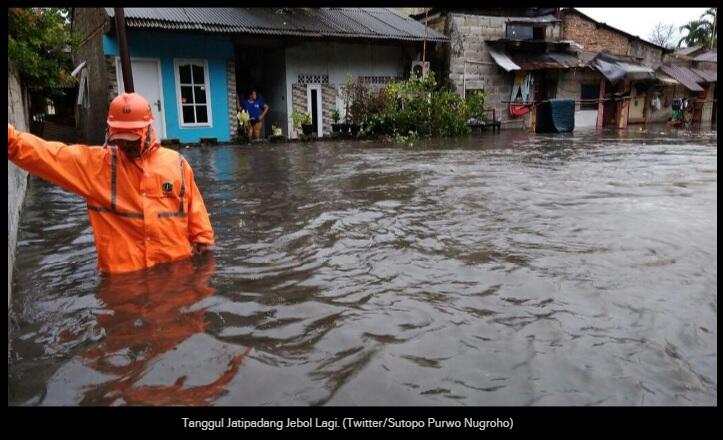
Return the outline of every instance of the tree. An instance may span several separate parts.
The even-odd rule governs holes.
[[[701,16],[699,20],[694,20],[685,25],[680,27],[680,31],[688,32],[682,37],[678,43],[679,48],[684,42],[688,47],[698,45],[708,48],[713,48],[717,47],[717,8],[709,8]]]
[[[675,45],[675,28],[673,24],[665,24],[659,21],[654,27],[649,36],[649,41],[660,46],[667,48],[673,48]]]
[[[711,30],[712,28],[712,36],[710,40],[709,48],[713,48],[717,47],[717,8],[708,8],[704,14],[702,14],[701,19],[702,20],[710,17],[712,21]]]
[[[681,26],[679,30],[687,33],[678,41],[678,47],[685,43],[687,47],[695,46],[697,45],[707,47],[711,44],[711,39],[712,35],[710,22],[703,20],[694,20],[685,25]]]
[[[71,51],[79,39],[75,36],[71,35],[67,8],[9,8],[8,13],[8,58],[17,66],[22,82],[29,88],[49,92],[52,88],[62,85],[72,84],[76,81],[68,74],[72,69]]]

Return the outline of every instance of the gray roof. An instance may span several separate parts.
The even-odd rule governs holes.
[[[702,49],[702,46],[696,45],[697,46],[692,46],[688,47],[675,51],[676,54],[687,55],[693,53]]]
[[[389,8],[287,8],[285,13],[281,8],[123,8],[128,28],[211,32],[209,33],[244,33],[268,35],[284,35],[310,37],[333,37],[420,41],[425,40],[425,26],[412,18],[403,16]],[[449,38],[427,27],[426,36],[428,41],[448,42]],[[113,8],[105,8],[108,15],[114,17]]]
[[[701,91],[705,90],[698,84],[706,81],[702,78],[688,67],[675,64],[663,64],[658,68],[666,74],[675,79],[691,91]]]
[[[545,15],[536,17],[507,17],[507,22],[520,23],[552,23],[562,21],[553,15],[547,14],[549,15]]]
[[[717,50],[711,50],[706,52],[705,52],[696,56],[697,57],[693,58],[694,61],[703,62],[713,62],[717,63]]]

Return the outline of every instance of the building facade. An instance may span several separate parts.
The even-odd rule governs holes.
[[[297,135],[290,118],[294,111],[307,112],[312,116],[315,133],[319,136],[330,134],[333,110],[344,111],[340,90],[347,77],[374,85],[408,76],[413,61],[419,59],[425,39],[430,48],[448,41],[446,37],[389,8],[125,8],[126,30],[136,92],[145,96],[151,104],[154,117],[153,126],[159,138],[189,143],[207,139],[227,142],[236,138],[238,127],[237,114],[239,102],[251,88],[270,106],[265,124],[265,133],[269,134],[273,125],[290,137]],[[119,93],[124,91],[112,8],[74,8],[73,29],[82,35],[83,40],[74,54],[74,62],[79,65],[80,87],[78,126],[85,141],[96,144],[104,141],[105,120],[108,104]]]

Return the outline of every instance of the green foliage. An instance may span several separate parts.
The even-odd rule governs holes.
[[[699,20],[694,20],[678,28],[681,32],[685,31],[686,35],[681,38],[678,43],[679,48],[684,42],[687,47],[698,45],[708,48],[717,48],[717,8],[708,8],[704,14],[702,14]]]
[[[334,111],[332,113],[332,118],[334,122],[334,123],[338,123],[340,119],[340,112],[337,110],[339,109],[334,109]]]
[[[390,83],[378,92],[372,92],[364,84],[348,82],[342,87],[349,98],[348,115],[354,123],[362,125],[362,135],[386,135],[398,142],[407,143],[421,137],[451,137],[468,135],[470,131],[466,121],[472,117],[483,118],[486,93],[480,91],[470,93],[465,100],[448,88],[439,88],[431,70],[425,78],[418,78],[413,74],[408,80]]]
[[[467,118],[477,118],[481,119],[485,118],[485,101],[487,97],[487,93],[483,91],[472,91],[466,95],[466,102]]]
[[[79,36],[71,34],[69,21],[67,20],[68,8],[9,8],[8,13],[8,57],[17,67],[22,80],[28,87],[45,90],[62,85],[74,84],[75,80],[69,73],[72,69],[71,49],[79,42]]]
[[[296,110],[292,112],[291,120],[292,118],[293,127],[299,129],[302,125],[311,124],[311,116],[306,112],[300,112]]]

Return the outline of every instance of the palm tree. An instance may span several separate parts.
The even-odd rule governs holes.
[[[679,28],[680,32],[687,31],[687,34],[680,39],[678,46],[679,48],[685,41],[687,48],[696,45],[707,47],[711,44],[712,36],[712,24],[705,20],[694,20]]]
[[[712,35],[709,42],[709,48],[717,47],[717,8],[708,8],[705,13],[701,15],[701,20],[705,20],[708,16],[712,18],[712,24],[711,28],[712,32]]]

